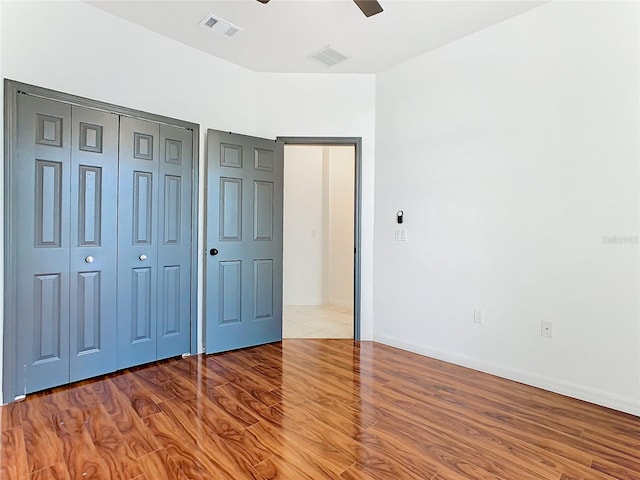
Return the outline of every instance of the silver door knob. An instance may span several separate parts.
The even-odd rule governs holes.
[[[88,256],[85,258],[85,262],[88,263],[93,263],[94,261],[94,257],[92,256]]]
[[[145,254],[141,254],[139,257],[140,262],[141,261],[143,261],[147,260],[147,256]]]

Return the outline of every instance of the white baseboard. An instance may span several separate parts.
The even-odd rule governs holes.
[[[498,376],[504,378],[540,388],[546,390],[634,415],[640,416],[640,400],[621,396],[579,385],[521,370],[503,366],[492,362],[488,362],[456,353],[439,350],[415,344],[390,337],[378,335],[373,335],[373,341],[422,355]]]

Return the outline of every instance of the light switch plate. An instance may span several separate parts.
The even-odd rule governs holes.
[[[396,228],[395,233],[395,240],[398,241],[407,241],[407,229],[405,228]]]

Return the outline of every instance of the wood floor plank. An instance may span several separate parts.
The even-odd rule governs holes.
[[[31,480],[71,480],[65,463],[59,463],[45,469],[40,470],[36,472],[31,475]]]
[[[187,379],[195,384],[201,384],[205,391],[225,383],[229,381],[227,377],[220,375],[207,365],[207,361],[208,357],[202,355],[198,355],[182,359],[176,359],[162,366],[167,369],[172,378],[177,377]]]
[[[62,453],[62,442],[56,433],[52,419],[47,409],[42,402],[38,402],[38,398],[32,399],[30,398],[21,403],[22,415],[22,425],[28,466],[31,473],[47,468],[59,463],[64,463],[64,459]]]
[[[167,389],[166,384],[177,377],[171,371],[164,368],[166,362],[154,364],[143,367],[129,370],[141,385],[142,384],[150,396],[154,396],[155,404],[170,399],[175,398],[175,394]]]
[[[487,407],[481,408],[470,412],[465,397],[453,395],[445,391],[435,395],[429,395],[429,404],[440,411],[447,412],[459,418],[464,418],[494,432],[513,440],[531,444],[531,446],[543,451],[556,455],[586,466],[591,464],[593,456],[582,448],[578,448],[568,444],[571,440],[570,436],[539,424],[530,422],[508,413]],[[414,385],[398,385],[393,381],[375,393],[376,398],[390,398],[389,393],[395,394],[393,402],[399,402],[403,399],[410,399],[417,402],[424,402],[426,393]]]
[[[507,447],[507,451],[502,452],[496,446],[494,440],[485,432],[478,430],[469,430],[450,428],[453,422],[451,418],[445,419],[441,418],[434,421],[425,418],[421,421],[420,416],[406,410],[385,411],[381,409],[381,420],[371,429],[379,431],[406,444],[415,444],[423,445],[422,454],[436,457],[443,463],[447,457],[456,458],[477,466],[488,472],[500,477],[507,478],[550,480],[556,480],[558,475],[553,468],[547,467],[537,459],[533,462],[523,461],[522,452],[514,452]],[[478,450],[478,445],[483,445],[482,450]]]
[[[269,457],[271,453],[253,439],[245,435],[242,427],[235,425],[232,419],[213,407],[210,402],[204,402],[198,406],[177,400],[164,402],[161,406],[166,416],[175,423],[179,423],[196,444],[201,444],[201,439],[203,435],[207,438],[211,448],[211,453],[216,456],[216,461],[225,462],[226,467],[232,473],[238,468],[245,468],[256,465]]]
[[[344,480],[376,480],[376,478],[368,474],[359,464],[355,464],[346,470],[341,474],[340,478]]]
[[[559,455],[553,450],[548,449],[529,441],[527,437],[522,437],[518,431],[501,428],[482,421],[482,417],[468,415],[463,411],[449,411],[436,402],[428,402],[423,404],[414,403],[410,409],[411,413],[421,418],[438,419],[437,423],[431,423],[428,419],[424,425],[437,429],[449,435],[469,436],[474,442],[469,444],[470,448],[484,436],[484,443],[487,447],[486,451],[499,458],[508,458],[516,456],[525,463],[543,475],[549,474],[553,475],[556,467],[563,464],[574,468],[574,462],[567,457],[579,456],[583,461],[582,465],[591,465],[591,456],[582,454],[576,449],[570,449],[571,455]]]
[[[23,432],[22,428],[18,426],[1,432],[0,443],[0,479],[13,480],[29,479],[29,474]]]
[[[450,469],[446,467],[441,469],[436,476],[433,477],[433,480],[501,480],[500,478],[492,474],[491,474],[476,466],[462,461],[461,463],[457,464],[455,470]]]
[[[245,428],[259,422],[258,415],[255,415],[244,409],[229,396],[225,394],[220,389],[214,388],[207,392],[207,397],[218,407],[233,418]]]
[[[375,343],[346,340],[308,339],[291,340],[219,354],[166,360],[27,396],[26,400],[0,409],[2,440],[0,479],[49,480],[103,479],[154,480],[263,480],[267,479],[418,480],[640,480],[640,418]]]
[[[562,474],[560,478],[566,480],[619,480],[618,477],[611,476],[589,467],[576,466],[572,467],[568,466],[562,466]]]
[[[306,409],[309,415],[313,417],[317,422],[330,424],[335,429],[352,438],[377,423],[378,417],[374,409],[360,408],[360,405],[356,406],[352,405],[344,405],[330,398],[319,395],[314,396],[310,398],[306,393],[303,386],[299,386],[297,390],[285,392],[284,397],[286,400],[283,405],[293,404]]]
[[[108,468],[96,449],[85,427],[86,415],[79,409],[75,407],[54,414],[53,420],[57,433],[63,444],[63,455],[71,480],[82,480],[89,478],[100,480],[106,480],[110,479]]]
[[[330,476],[316,477],[306,471],[295,466],[277,457],[272,457],[265,460],[253,468],[256,480],[286,480],[290,479],[313,480],[320,478],[332,479],[337,477]]]
[[[21,417],[21,407],[20,409],[21,402],[15,402],[0,407],[0,431],[3,431],[22,426]]]
[[[98,379],[92,379],[87,381],[74,383],[68,387],[68,395],[71,402],[74,406],[82,410],[100,405],[100,397],[95,393],[94,386],[108,380]]]
[[[275,388],[280,386],[267,377],[255,375],[251,370],[243,371],[237,364],[231,363],[225,364],[226,368],[235,374],[232,383],[242,388],[263,404],[269,406],[279,402],[282,399],[272,393]],[[212,361],[211,363],[216,363]]]
[[[113,480],[127,480],[140,475],[143,473],[135,457],[120,432],[103,406],[92,407],[87,413],[87,418],[85,426],[92,440],[95,447],[107,466],[109,474],[109,478]]]
[[[137,377],[133,375],[115,375],[109,379],[119,389],[120,393],[127,397],[136,413],[142,418],[161,412],[157,404],[165,400],[165,398],[158,396],[145,387]]]
[[[101,404],[105,409],[121,434],[132,452],[137,458],[157,450],[160,448],[155,438],[147,428],[142,419],[138,416],[133,407],[130,399],[123,395],[112,381],[110,380],[98,384],[94,384],[94,390],[96,394],[101,400]]]
[[[327,462],[325,455],[325,448],[312,443],[300,437],[266,423],[257,423],[246,430],[253,435],[264,445],[274,453],[270,458],[273,464],[283,466],[282,462],[315,478],[336,478],[343,472],[345,467],[332,462]],[[288,448],[283,449],[284,445]]]
[[[385,437],[373,428],[358,434],[357,441],[361,445],[360,456],[357,465],[372,476],[394,475],[394,472],[399,472],[400,478],[431,478],[439,471],[440,465],[431,457],[423,455],[419,448],[414,448],[389,437]]]
[[[318,424],[308,417],[300,410],[292,409],[285,413],[278,406],[267,407],[242,389],[237,389],[233,398],[246,408],[260,415],[262,422],[266,422],[277,429],[285,429],[290,433],[322,450],[325,457],[336,465],[347,467],[357,461],[357,443],[339,432],[330,428],[318,428]],[[219,387],[223,389],[231,389],[234,385],[229,384]]]
[[[596,457],[593,462],[591,468],[596,471],[613,477],[620,480],[636,480],[639,478],[638,473],[639,469],[634,465],[630,467],[613,461],[603,459]],[[640,449],[640,439],[638,445]]]
[[[140,465],[149,479],[162,479],[183,480],[187,480],[187,478],[174,461],[169,456],[167,452],[163,449],[157,451],[143,456],[139,458]]]
[[[235,480],[230,474],[209,455],[206,443],[201,446],[197,445],[181,427],[175,424],[163,412],[145,418],[144,422],[153,433],[173,461],[189,480],[210,480],[212,473],[218,478],[225,480]]]

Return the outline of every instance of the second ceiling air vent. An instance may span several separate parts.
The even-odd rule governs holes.
[[[320,62],[329,67],[333,66],[349,58],[349,57],[336,50],[329,46],[327,46],[319,51],[311,55],[310,58]]]
[[[232,38],[238,33],[242,31],[243,29],[219,17],[212,14],[208,14],[200,23],[200,26],[206,29],[211,30],[219,34],[228,38]]]

